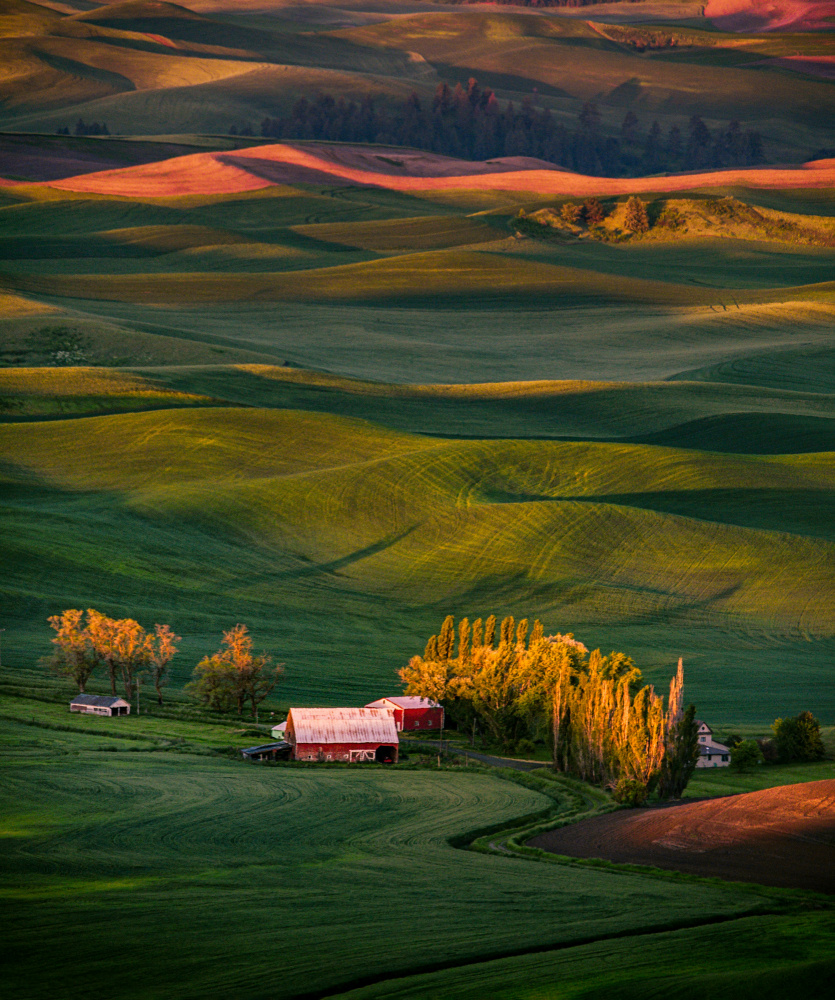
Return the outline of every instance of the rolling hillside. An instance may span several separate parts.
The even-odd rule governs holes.
[[[293,705],[356,705],[402,689],[397,672],[449,615],[539,617],[547,633],[571,632],[591,649],[624,650],[659,691],[682,655],[689,701],[719,734],[767,735],[772,720],[811,709],[830,740],[835,714],[835,167],[831,5],[809,0],[643,0],[572,7],[395,0],[119,0],[0,0],[0,629],[0,783],[6,982],[20,998],[87,997],[91,982],[112,998],[531,1000],[824,996],[833,979],[831,906],[820,896],[595,862],[506,856],[507,824],[566,823],[613,806],[609,793],[554,775],[408,757],[395,766],[250,765],[239,756]],[[70,684],[49,672],[50,616],[70,607],[171,626],[182,639],[161,708],[147,683],[127,718],[69,715]],[[197,709],[184,690],[194,667],[237,622],[286,670],[256,721]],[[765,806],[807,799],[834,768],[829,761],[759,766],[751,775],[702,770],[687,791],[694,799],[751,790]],[[726,802],[681,805],[706,817],[709,838]],[[109,689],[100,669],[87,690]]]

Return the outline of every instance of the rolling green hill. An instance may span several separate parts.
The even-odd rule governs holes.
[[[69,997],[86,995],[85,978],[117,951],[122,972],[108,990],[114,998],[175,992],[181,997],[263,995],[285,998],[334,993],[426,969],[478,964],[481,984],[501,982],[487,960],[571,962],[588,969],[586,941],[598,939],[597,954],[666,940],[657,933],[688,927],[671,940],[691,941],[706,929],[714,936],[713,967],[733,978],[731,938],[708,924],[738,919],[746,949],[750,931],[778,935],[786,919],[751,915],[779,910],[784,903],[734,886],[688,884],[588,869],[571,869],[455,850],[447,838],[570,802],[560,784],[541,780],[528,789],[485,773],[413,770],[259,768],[210,755],[154,750],[138,742],[3,721],[3,829],[8,841],[2,864],[5,912],[15,916],[3,929],[11,953],[5,981],[36,999],[60,989]],[[808,963],[823,960],[820,936],[829,930],[828,914],[807,916],[804,941],[788,964],[804,982],[814,982]],[[47,952],[32,942],[36,931],[51,942]],[[68,960],[80,974],[66,980]]]
[[[0,872],[7,993],[24,998],[126,998],[537,1000],[824,996],[833,979],[831,908],[822,900],[738,885],[457,850],[476,829],[609,804],[607,794],[554,777],[419,764],[416,754],[392,768],[246,765],[238,756],[292,705],[355,705],[402,690],[397,672],[447,615],[540,617],[547,632],[572,632],[590,648],[625,650],[660,691],[683,655],[686,697],[720,734],[764,735],[773,719],[811,709],[827,728],[835,721],[835,300],[832,189],[824,186],[832,149],[831,31],[765,30],[705,19],[704,5],[646,0],[569,9],[379,0],[214,0],[39,4],[0,0],[0,215],[0,773]],[[667,143],[698,114],[717,143],[733,141],[733,119],[762,134],[768,171],[639,180],[652,228],[642,236],[627,227],[624,180],[596,188],[608,216],[601,232],[561,222],[565,197],[501,189],[482,172],[542,167],[511,152],[487,168],[399,150],[404,135],[370,134],[368,148],[304,142],[259,153],[261,122],[324,96],[403,110],[413,90],[427,110],[439,85],[472,77],[529,120],[580,146],[622,140],[629,175],[661,170],[644,147],[655,119]],[[48,617],[70,606],[170,626],[183,639],[161,709],[146,684],[139,713],[115,720],[68,715],[69,684],[39,662],[51,650]],[[184,689],[194,666],[239,621],[287,672],[255,724],[194,709]],[[696,797],[832,775],[832,762],[762,767],[746,777],[702,771],[688,791]],[[113,136],[55,135],[80,120],[106,124]],[[444,191],[429,178],[457,173],[473,181]],[[109,689],[97,673],[87,690]]]
[[[731,455],[636,444],[495,440],[467,442],[409,434],[351,418],[293,410],[214,407],[0,426],[6,481],[5,600],[18,610],[14,626],[17,657],[29,658],[48,644],[44,618],[57,607],[83,604],[168,621],[187,639],[175,674],[182,683],[196,657],[232,619],[245,621],[288,664],[287,697],[326,702],[366,699],[393,683],[394,671],[447,611],[479,615],[495,608],[540,615],[550,629],[574,630],[594,645],[632,648],[652,674],[681,652],[689,658],[689,691],[714,719],[754,719],[800,703],[825,666],[835,627],[832,601],[831,455]],[[752,643],[766,648],[756,658],[769,686],[756,697],[739,698],[752,667],[744,650]],[[502,409],[488,413],[489,391],[479,400],[482,421],[502,421]],[[436,404],[430,390],[423,393],[427,412]],[[720,663],[723,683],[717,686],[712,671]],[[111,391],[125,405],[118,379]],[[433,419],[451,426],[442,408]]]

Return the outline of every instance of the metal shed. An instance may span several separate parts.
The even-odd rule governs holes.
[[[292,748],[289,744],[283,741],[282,741],[241,749],[241,754],[245,759],[253,761],[264,761],[285,760],[289,758]]]
[[[130,703],[121,697],[102,696],[83,694],[79,694],[72,699],[69,706],[71,712],[109,716],[118,716],[130,714]]]
[[[285,738],[293,747],[293,758],[297,760],[342,761],[354,762],[369,761],[397,763],[399,741],[392,710],[376,708],[292,708],[288,714]]]

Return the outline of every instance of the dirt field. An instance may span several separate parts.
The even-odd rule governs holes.
[[[806,889],[835,894],[835,779],[780,787],[752,793],[637,811],[620,811],[543,834],[529,841],[531,845],[559,854],[655,866],[724,879]]]

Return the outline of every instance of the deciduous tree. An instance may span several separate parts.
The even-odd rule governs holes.
[[[256,655],[253,651],[253,642],[246,625],[238,624],[223,634],[223,647],[216,653],[201,660],[193,672],[193,679],[187,687],[190,693],[213,709],[227,712],[234,705],[239,715],[243,714],[244,705],[249,702],[256,722],[258,717],[258,706],[273,690],[283,674],[283,665],[274,665],[271,657],[265,654]]]
[[[89,633],[83,622],[84,611],[77,609],[68,609],[59,614],[48,618],[49,623],[56,633],[55,637],[51,640],[55,648],[51,656],[47,658],[47,663],[55,673],[69,678],[78,685],[79,691],[84,694],[87,682],[93,673],[98,662],[98,658],[91,642]]]
[[[155,624],[155,635],[148,637],[148,656],[153,683],[157,694],[159,706],[163,704],[163,700],[161,688],[168,683],[168,671],[169,665],[177,651],[177,645],[181,640],[181,636],[175,635],[168,624]]]
[[[764,759],[761,749],[755,740],[743,740],[730,749],[730,767],[737,771],[744,772],[750,771],[757,765],[762,763]]]
[[[779,758],[783,761],[812,761],[822,759],[825,755],[825,748],[821,738],[819,721],[810,711],[803,711],[796,717],[776,720],[772,727],[775,734],[775,741]]]

